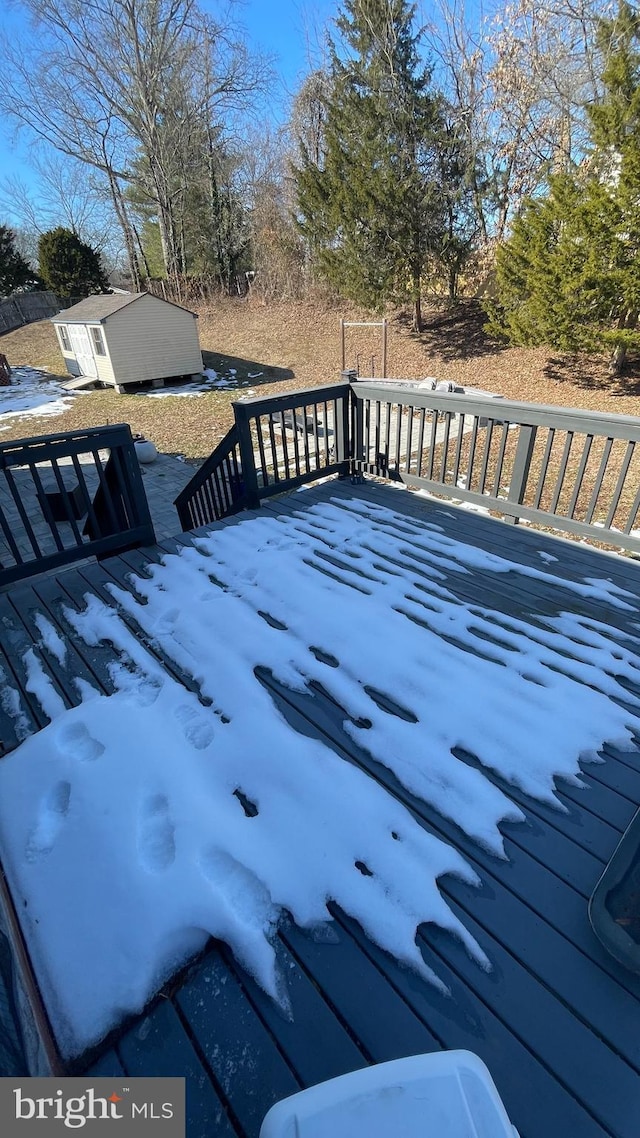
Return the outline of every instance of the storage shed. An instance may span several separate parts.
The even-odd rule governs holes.
[[[152,381],[160,386],[167,379],[200,374],[203,366],[195,314],[173,303],[146,293],[93,295],[52,317],[67,370],[72,376],[84,376],[115,387],[120,393],[130,384]]]

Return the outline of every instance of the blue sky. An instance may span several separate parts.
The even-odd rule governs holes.
[[[273,92],[273,102],[282,114],[288,97],[295,90],[308,70],[323,27],[338,9],[337,0],[236,0],[236,18],[245,28],[251,45],[275,57],[275,64],[280,77]],[[13,126],[0,117],[0,182],[6,174],[15,173],[28,183],[32,182],[33,176],[28,165],[28,148],[26,140],[13,142]],[[24,29],[25,23],[17,4],[0,6],[0,28],[11,36]],[[215,13],[217,5],[204,0],[202,6]]]

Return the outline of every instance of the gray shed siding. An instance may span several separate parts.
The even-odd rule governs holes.
[[[116,384],[121,385],[185,374],[194,374],[202,371],[202,358],[199,343],[196,318],[191,313],[147,294],[111,316],[102,325]]]

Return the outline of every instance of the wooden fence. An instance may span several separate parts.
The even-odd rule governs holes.
[[[53,292],[46,291],[20,294],[0,302],[0,335],[31,322],[48,318],[56,314],[60,309],[61,305]]]

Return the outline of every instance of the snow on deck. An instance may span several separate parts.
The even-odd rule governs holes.
[[[442,989],[436,961],[425,960],[415,941],[418,925],[429,921],[455,934],[481,969],[493,965],[437,888],[444,873],[478,885],[479,877],[457,851],[425,830],[405,807],[367,773],[344,760],[322,740],[303,737],[285,721],[255,671],[266,668],[284,687],[303,693],[315,682],[345,710],[344,731],[409,789],[496,857],[505,857],[500,822],[525,820],[525,812],[509,797],[510,786],[561,811],[556,776],[581,787],[579,760],[595,762],[605,741],[629,749],[638,726],[638,702],[628,689],[638,678],[637,660],[618,628],[565,611],[545,627],[456,597],[447,586],[447,573],[491,575],[498,591],[506,578],[527,576],[552,587],[560,581],[549,561],[534,569],[455,540],[435,525],[365,501],[305,504],[304,496],[290,515],[241,519],[195,541],[134,580],[134,593],[112,587],[113,607],[90,595],[84,612],[65,614],[82,645],[114,645],[113,695],[106,697],[82,681],[80,706],[66,711],[33,652],[24,654],[29,689],[52,722],[0,763],[0,827],[2,855],[59,1043],[65,1055],[77,1054],[146,1001],[212,934],[228,943],[241,964],[287,1010],[286,979],[278,973],[273,944],[283,914],[309,929],[329,921],[329,900],[358,921],[372,940]],[[562,582],[562,588],[634,619],[638,598],[603,577]],[[177,683],[149,649],[155,646],[194,682],[197,694]],[[37,630],[56,658],[64,660],[64,645],[43,616]],[[143,637],[134,637],[121,614],[134,619]],[[503,779],[501,790],[484,773],[490,769]],[[477,756],[479,767],[463,761],[460,751]]]

